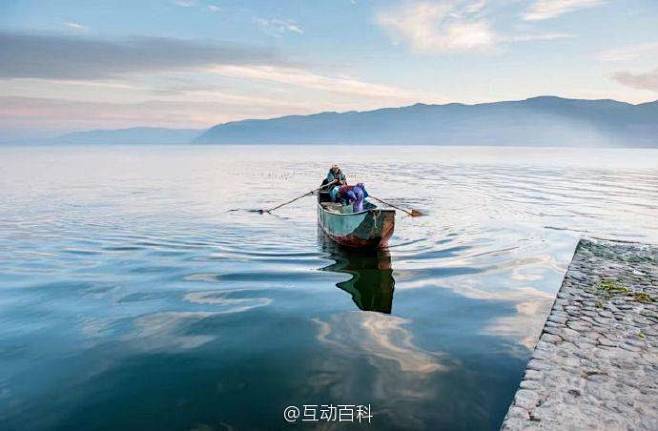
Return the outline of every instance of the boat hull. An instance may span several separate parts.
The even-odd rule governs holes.
[[[326,235],[332,240],[342,246],[353,248],[385,248],[394,231],[395,217],[395,210],[373,208],[357,213],[338,214],[327,210],[319,204],[317,205],[318,223]]]

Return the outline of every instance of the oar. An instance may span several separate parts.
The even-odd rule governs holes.
[[[424,215],[421,211],[414,209],[409,210],[401,208],[397,206],[383,200],[371,195],[368,196],[384,204],[404,212],[413,217],[423,216]]]
[[[269,209],[261,209],[257,211],[262,214],[265,213],[269,213],[284,206],[294,202],[304,197],[314,194],[314,193],[323,189],[334,183],[336,181],[333,181],[318,188],[310,191],[291,200],[281,204]]]

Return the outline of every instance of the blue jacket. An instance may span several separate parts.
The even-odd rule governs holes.
[[[345,175],[340,171],[339,171],[338,175],[334,175],[334,173],[330,170],[327,175],[326,178],[326,183],[328,183],[333,181],[336,179],[337,179],[344,182],[346,179]]]

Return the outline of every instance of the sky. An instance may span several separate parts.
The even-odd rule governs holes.
[[[542,95],[592,99],[613,99],[637,104],[658,99],[658,0],[488,0],[388,1],[343,0],[281,1],[181,0],[106,1],[66,0],[38,1],[0,0],[0,138],[55,135],[71,131],[145,126],[183,128],[203,128],[230,121],[326,111],[364,110],[421,103],[475,103],[522,99]]]

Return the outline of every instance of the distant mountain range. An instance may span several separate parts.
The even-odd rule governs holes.
[[[236,144],[241,145],[264,144],[317,144],[450,145],[604,147],[658,147],[658,101],[636,105],[612,100],[585,100],[543,96],[519,101],[509,101],[469,105],[454,103],[442,105],[415,104],[411,106],[359,112],[327,112],[310,115],[296,115],[270,119],[237,121],[217,125],[207,130],[150,128],[138,128],[118,130],[102,130],[73,133],[57,138],[56,142],[74,143],[157,144]]]
[[[329,112],[303,116],[289,116],[267,120],[245,120],[214,126],[193,141],[200,144],[387,144],[410,145],[497,145],[520,146],[595,146],[658,147],[658,101],[636,105],[610,100],[581,100],[544,96],[524,100],[468,105],[460,104],[432,105],[418,104],[406,107],[381,109],[372,111],[339,113]]]

